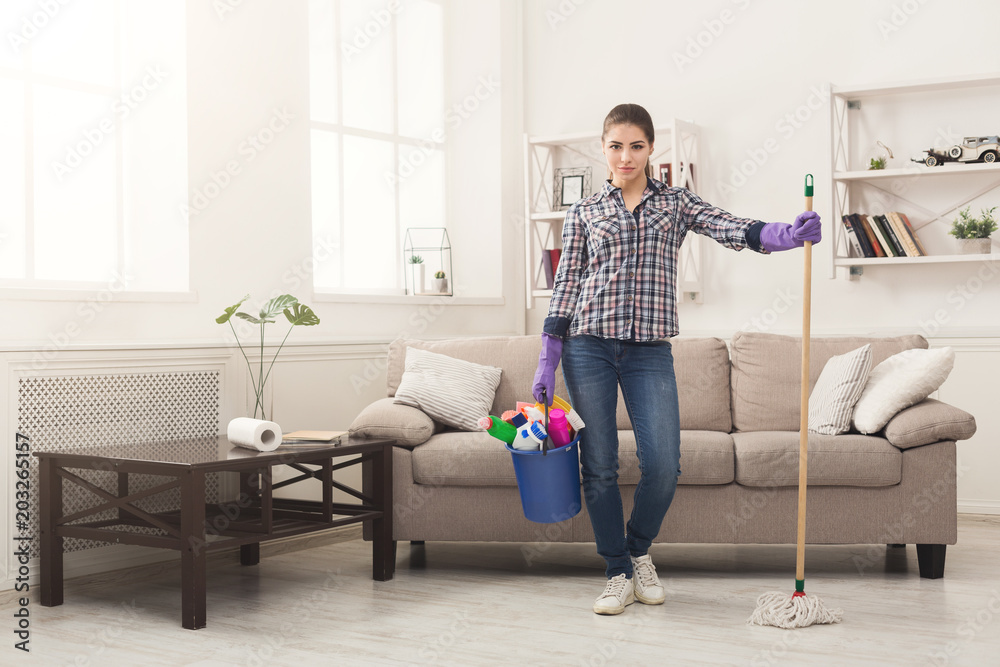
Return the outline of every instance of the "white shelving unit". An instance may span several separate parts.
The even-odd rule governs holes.
[[[591,167],[591,189],[585,196],[598,192],[605,181],[607,166],[601,150],[600,134],[579,133],[553,136],[524,136],[526,305],[532,309],[536,298],[551,298],[552,289],[547,289],[541,251],[561,247],[562,225],[565,219],[566,210],[554,210],[554,176],[556,168]],[[698,160],[699,128],[692,123],[673,118],[669,125],[655,127],[654,147],[657,151],[650,158],[656,172],[657,165],[670,162],[674,186],[685,187],[697,193],[697,171],[704,168]],[[700,241],[692,234],[687,236],[679,254],[678,283],[683,302],[701,302],[702,290],[701,278],[702,254]],[[695,169],[683,170],[682,165],[696,165]]]
[[[926,256],[873,258],[855,257],[846,237],[842,216],[847,213],[883,213],[879,211],[854,210],[857,201],[876,199],[906,213],[916,232],[936,222],[950,223],[960,209],[982,196],[1000,187],[1000,165],[947,163],[933,168],[909,161],[908,166],[869,171],[864,169],[867,155],[859,155],[851,135],[852,126],[861,125],[867,103],[898,104],[897,120],[910,122],[922,113],[921,104],[932,100],[939,105],[948,103],[950,96],[969,95],[980,97],[983,104],[995,109],[1000,99],[1000,74],[944,80],[927,80],[883,86],[831,87],[832,188],[834,203],[834,218],[831,225],[834,249],[829,277],[836,278],[840,267],[851,279],[861,276],[865,266],[882,265],[934,264],[1000,260],[1000,254],[930,254]],[[969,112],[971,105],[954,102],[955,122],[979,123],[979,115]],[[1000,117],[996,117],[989,128],[963,127],[970,137],[982,129],[994,134],[1000,130]],[[939,117],[936,128],[933,118],[928,124],[940,143],[947,134]],[[893,115],[883,113],[882,123]],[[912,157],[896,155],[896,161]],[[883,127],[884,132],[894,132],[891,127]],[[939,244],[937,250],[949,250]]]

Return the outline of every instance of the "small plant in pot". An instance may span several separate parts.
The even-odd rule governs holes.
[[[434,273],[433,286],[434,290],[440,293],[446,293],[448,290],[448,283],[445,272],[440,270]]]
[[[995,213],[997,206],[986,209],[981,209],[981,214],[978,218],[970,215],[970,206],[959,212],[959,218],[953,221],[952,228],[949,233],[958,239],[961,254],[980,253],[987,254],[991,252],[991,243],[990,235],[998,229]]]
[[[409,257],[408,262],[411,266],[411,278],[413,282],[413,293],[418,294],[425,291],[425,267],[423,258],[419,255],[413,255]]]

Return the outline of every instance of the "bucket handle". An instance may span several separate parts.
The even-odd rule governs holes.
[[[548,437],[549,425],[549,404],[546,390],[543,386],[542,391],[542,400],[544,411],[544,425],[546,436],[543,440],[540,447],[543,456],[547,455],[549,436]]]

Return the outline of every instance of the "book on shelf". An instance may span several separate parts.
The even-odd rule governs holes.
[[[557,271],[559,261],[561,254],[561,249],[542,249],[542,271],[545,282],[545,289],[552,289],[554,285],[554,277]]]
[[[544,289],[552,289],[554,281],[554,274],[552,265],[551,256],[547,249],[543,249],[542,254],[542,271],[544,282]]]
[[[883,252],[883,257],[895,257],[896,253],[890,243],[883,228],[877,219],[877,216],[871,215],[865,215],[864,219],[870,227],[879,245]]]
[[[892,225],[897,237],[902,243],[907,256],[914,257],[920,256],[921,254],[897,212],[888,212],[886,215]]]
[[[842,221],[845,227],[848,249],[848,256],[857,257],[866,257],[868,256],[857,235],[857,233],[851,222],[849,213],[842,216]]]
[[[856,257],[915,257],[927,255],[924,249],[905,214],[897,212],[889,212],[885,214],[870,215],[853,213],[842,216],[849,247]]]
[[[921,256],[926,256],[926,251],[923,245],[909,221],[907,216],[903,213],[897,213],[904,225],[908,234],[909,234],[917,248]]]
[[[859,224],[862,228],[871,247],[875,257],[885,257],[887,256],[878,239],[871,224],[868,216],[859,214],[855,214]]]
[[[891,222],[886,214],[880,214],[876,216],[886,235],[888,240],[893,247],[896,256],[909,256],[901,240],[897,235],[895,230]]]

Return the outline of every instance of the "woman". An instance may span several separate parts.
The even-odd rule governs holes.
[[[600,192],[575,203],[567,213],[563,229],[563,248],[543,333],[543,344],[533,389],[536,400],[554,397],[555,368],[561,359],[570,402],[588,426],[581,430],[581,454],[584,494],[599,553],[606,561],[607,585],[592,607],[597,614],[619,614],[636,599],[647,604],[663,604],[666,595],[647,552],[673,498],[679,473],[680,437],[678,398],[669,338],[678,334],[675,291],[678,249],[688,231],[703,234],[736,251],[748,247],[763,254],[800,247],[807,241],[820,242],[820,218],[813,212],[803,212],[792,224],[763,222],[737,217],[708,204],[686,189],[669,187],[651,178],[650,158],[655,134],[650,116],[640,105],[625,104],[614,107],[603,122],[602,147],[611,174]],[[631,517],[625,526],[618,482],[617,396],[619,384],[632,423],[640,471]]]

